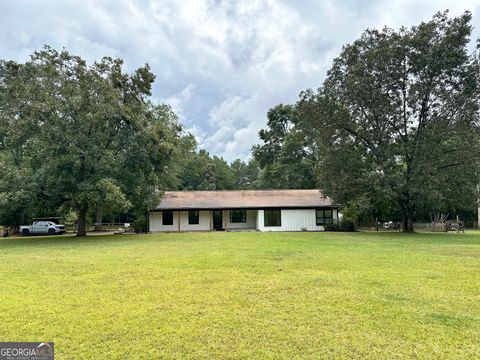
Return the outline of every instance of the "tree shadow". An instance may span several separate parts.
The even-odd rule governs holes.
[[[32,247],[48,247],[69,246],[73,245],[84,246],[112,245],[120,243],[124,243],[141,240],[143,241],[148,240],[148,241],[152,240],[148,237],[143,236],[139,239],[138,235],[150,235],[148,234],[135,234],[121,235],[103,234],[101,235],[92,235],[84,237],[76,237],[75,235],[69,236],[39,236],[17,237],[4,238],[0,239],[0,248]]]

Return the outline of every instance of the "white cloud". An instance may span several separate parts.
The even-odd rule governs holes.
[[[194,126],[186,128],[184,132],[192,134],[195,138],[197,142],[197,146],[201,149],[206,148],[205,144],[204,146],[205,139],[208,135],[206,131],[203,130],[199,127],[195,125]]]
[[[239,157],[244,157],[248,153],[253,142],[255,142],[257,133],[263,123],[263,114],[256,112],[258,100],[256,97],[243,98],[239,96],[229,96],[221,104],[214,107],[209,114],[209,124],[211,129],[214,129],[213,133],[204,141],[203,146],[216,154],[224,156],[230,160]],[[245,135],[240,139],[240,134],[245,134],[248,128],[251,136],[246,138]],[[254,117],[259,117],[259,121]]]
[[[180,121],[185,121],[185,108],[188,104],[188,102],[194,94],[195,88],[194,84],[190,83],[183,89],[178,93],[166,98],[158,100],[158,102],[170,105],[172,109],[178,117]]]
[[[106,55],[123,58],[129,71],[148,62],[157,76],[153,97],[171,105],[187,129],[197,137],[200,146],[231,161],[236,157],[247,158],[252,145],[258,140],[257,131],[265,126],[267,109],[277,104],[295,102],[300,91],[306,88],[318,88],[333,60],[343,44],[354,41],[366,27],[413,25],[429,19],[435,12],[450,9],[453,16],[470,9],[474,15],[473,25],[480,22],[480,0],[429,0],[425,1],[403,0],[338,1],[332,0],[240,0],[236,1],[206,0],[179,1],[131,0],[102,1],[84,0],[22,0],[24,1],[0,1],[0,52],[3,58],[25,61],[30,53],[46,44],[59,48],[64,47],[90,61]],[[475,29],[474,37],[480,37],[479,29]]]

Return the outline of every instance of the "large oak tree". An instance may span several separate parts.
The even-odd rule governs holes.
[[[305,129],[311,131],[321,152],[319,168],[320,184],[323,190],[336,201],[342,204],[368,200],[375,206],[397,204],[403,219],[403,232],[413,232],[413,222],[418,211],[422,209],[440,210],[447,209],[474,209],[477,198],[479,151],[479,77],[478,54],[469,54],[468,47],[471,31],[471,14],[467,12],[459,17],[450,18],[446,12],[435,15],[432,20],[410,28],[374,30],[366,30],[359,39],[344,47],[339,57],[335,60],[322,87],[316,93],[310,90],[302,93],[297,108]]]
[[[81,58],[64,51],[59,52],[47,47],[32,55],[30,60],[22,64],[11,61],[0,61],[0,202],[11,207],[16,207],[22,211],[36,205],[41,208],[72,209],[78,213],[78,236],[86,235],[86,219],[88,210],[103,207],[120,211],[130,211],[142,216],[150,208],[158,203],[162,188],[172,175],[172,161],[182,146],[182,133],[175,116],[168,107],[153,105],[149,100],[154,76],[147,65],[128,74],[123,71],[121,60],[106,57],[90,66]]]

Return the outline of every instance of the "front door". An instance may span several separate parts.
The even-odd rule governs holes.
[[[217,230],[222,229],[223,227],[222,211],[220,210],[217,210],[213,211],[213,228]]]

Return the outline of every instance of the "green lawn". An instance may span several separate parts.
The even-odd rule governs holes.
[[[191,358],[200,359],[291,358],[472,359],[480,357],[480,233],[455,234],[343,233],[246,233],[193,233],[126,236],[98,236],[80,240],[68,237],[37,237],[0,240],[0,341],[55,341],[56,359],[118,359]]]

